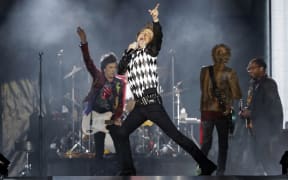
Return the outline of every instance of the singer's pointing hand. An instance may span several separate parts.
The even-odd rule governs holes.
[[[148,11],[152,17],[153,21],[154,22],[158,22],[159,20],[158,16],[159,14],[158,8],[160,5],[161,4],[157,3],[154,9],[151,10],[150,8]]]

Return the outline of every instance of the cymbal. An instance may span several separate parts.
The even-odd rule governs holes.
[[[28,140],[29,141],[16,141],[15,144],[15,149],[19,151],[29,152],[33,152],[34,150],[34,148],[32,142]]]
[[[72,71],[65,75],[64,78],[65,79],[66,79],[73,76],[73,75],[83,69],[81,68],[83,67],[78,67],[74,65]]]
[[[194,124],[199,124],[201,121],[202,120],[194,117],[190,118],[188,117],[186,118],[184,119],[186,120],[180,121],[181,123]]]
[[[191,89],[189,88],[185,88],[183,89],[177,89],[173,92],[174,91],[163,92],[159,94],[162,96],[172,96],[173,94],[176,95],[177,93],[181,94],[179,93],[187,92],[187,91]]]

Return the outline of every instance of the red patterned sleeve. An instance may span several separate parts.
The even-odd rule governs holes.
[[[87,69],[93,78],[94,79],[98,79],[96,78],[101,76],[101,72],[95,65],[91,57],[90,56],[88,45],[88,43],[84,43],[86,44],[81,44],[80,46],[82,53],[84,62]]]

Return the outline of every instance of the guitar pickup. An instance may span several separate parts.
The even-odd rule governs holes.
[[[114,124],[114,121],[112,120],[105,120],[104,123],[108,125],[110,125]]]

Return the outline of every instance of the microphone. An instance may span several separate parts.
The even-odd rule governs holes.
[[[134,44],[136,47],[135,49],[138,49],[139,47],[139,45],[137,41],[135,41]]]
[[[60,49],[58,53],[57,52],[57,56],[62,56],[64,51],[63,49]]]
[[[174,86],[172,87],[179,90],[179,88],[182,84],[183,81],[178,81],[180,82],[176,82],[178,83]]]
[[[175,49],[170,48],[168,51],[168,53],[172,54],[176,53]]]
[[[183,81],[179,81],[176,85],[178,88],[182,83]]]

